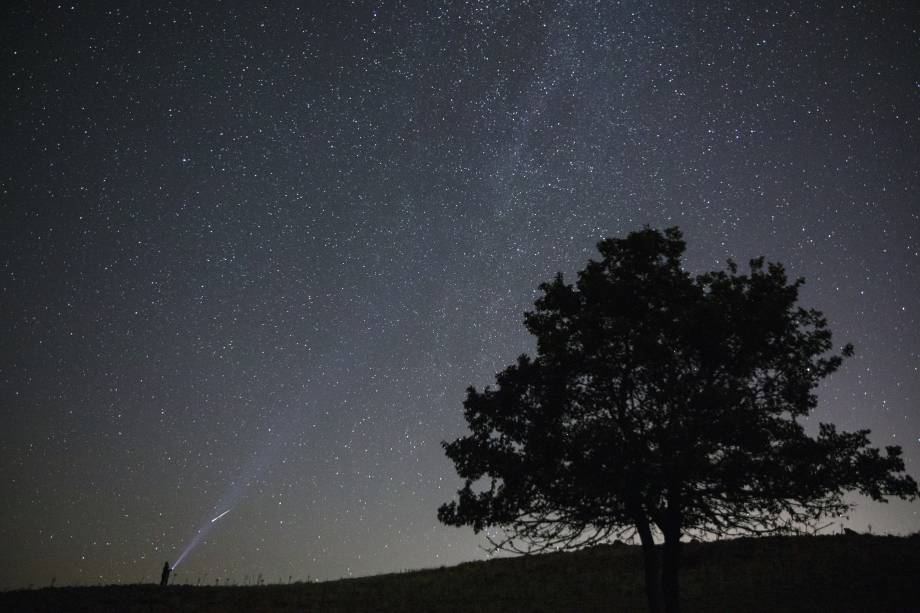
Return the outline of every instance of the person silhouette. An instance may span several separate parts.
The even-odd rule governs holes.
[[[160,585],[165,587],[168,583],[169,577],[171,570],[170,566],[167,561],[164,565],[161,575],[161,580]]]

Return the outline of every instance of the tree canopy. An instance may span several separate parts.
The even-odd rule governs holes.
[[[572,286],[560,275],[543,285],[534,310],[525,314],[525,326],[537,339],[536,357],[524,355],[496,376],[495,387],[469,388],[463,409],[471,433],[444,446],[464,482],[457,499],[439,508],[439,520],[450,525],[469,525],[476,531],[501,527],[500,537],[489,537],[495,547],[519,551],[576,547],[638,535],[644,547],[649,608],[677,611],[681,536],[724,536],[814,530],[822,519],[847,511],[846,493],[854,490],[875,499],[918,496],[917,483],[905,473],[900,447],[871,448],[867,430],[848,433],[822,423],[811,436],[802,422],[817,404],[816,386],[854,351],[848,344],[832,354],[831,333],[821,312],[797,305],[802,280],[789,281],[782,265],[755,258],[744,274],[730,261],[726,269],[693,276],[680,265],[686,247],[678,228],[661,231],[647,229],[598,243],[601,259],[589,262]],[[663,557],[658,555],[654,537],[664,540]]]

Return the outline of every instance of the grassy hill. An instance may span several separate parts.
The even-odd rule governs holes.
[[[226,611],[419,612],[625,612],[645,610],[640,548],[620,544],[571,553],[559,553],[467,563],[452,567],[329,582],[251,587],[212,587],[139,585],[21,590],[0,594],[0,611]],[[685,548],[685,566],[681,577],[685,612],[920,612],[920,537],[849,536],[781,537],[688,544]]]

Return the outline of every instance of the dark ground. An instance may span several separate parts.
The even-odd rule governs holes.
[[[121,611],[140,612],[187,611],[225,611],[422,612],[544,612],[645,611],[640,552],[637,547],[621,545],[600,547],[575,553],[561,553],[469,563],[453,567],[338,581],[252,587],[233,586],[217,587],[134,585],[95,587],[66,587],[13,591],[0,594],[0,611]],[[685,549],[685,565],[681,576],[684,612],[920,612],[920,537],[851,536],[781,537],[688,544]]]

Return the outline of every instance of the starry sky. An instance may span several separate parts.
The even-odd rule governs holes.
[[[439,443],[465,433],[461,405],[466,385],[481,386],[533,344],[521,323],[541,281],[582,269],[600,239],[651,226],[680,226],[688,242],[687,269],[700,272],[764,254],[807,280],[801,303],[825,311],[838,344],[854,342],[857,355],[822,386],[814,417],[850,429],[870,427],[874,443],[903,445],[909,473],[920,474],[920,8],[908,2],[308,2],[163,2],[149,3],[3,3],[0,43],[0,587],[149,581],[194,544],[176,571],[179,581],[320,579],[450,564],[485,556],[471,530],[439,526],[435,511],[461,485]],[[920,530],[920,503],[859,504],[848,526],[902,534]]]

